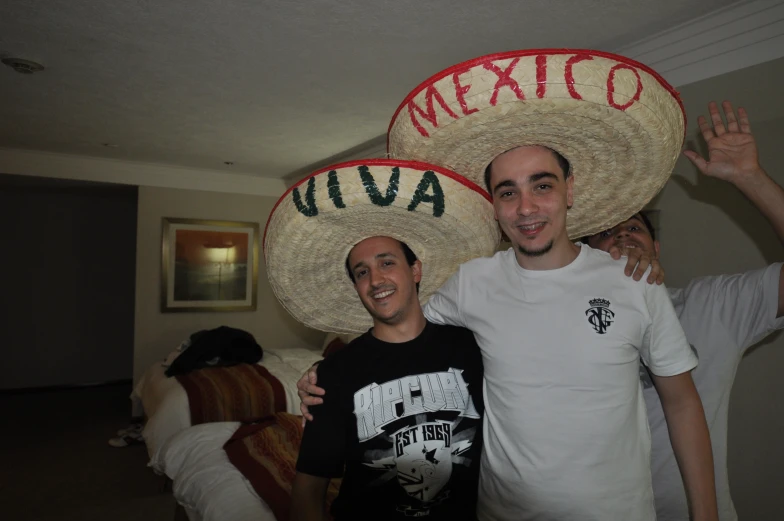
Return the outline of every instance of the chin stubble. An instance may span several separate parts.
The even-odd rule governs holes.
[[[553,241],[552,240],[541,248],[536,250],[530,250],[518,244],[517,247],[519,252],[524,255],[530,257],[538,257],[543,255],[547,253],[552,249],[553,245]]]

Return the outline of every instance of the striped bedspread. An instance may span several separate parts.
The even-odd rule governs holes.
[[[223,447],[230,461],[250,482],[257,493],[275,514],[277,521],[289,521],[291,487],[296,471],[296,464],[303,431],[301,424],[301,417],[283,412],[254,424],[240,427]],[[339,490],[341,480],[332,480],[327,491],[327,507],[331,504]]]
[[[176,377],[178,381],[187,392],[192,425],[214,422],[233,421],[249,422],[267,417],[277,412],[286,410],[286,396],[281,382],[262,366],[254,364],[240,364],[228,367],[220,367],[199,369]]]

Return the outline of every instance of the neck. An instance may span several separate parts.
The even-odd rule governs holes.
[[[398,322],[392,323],[388,323],[375,319],[372,334],[377,339],[390,343],[401,343],[410,341],[418,337],[422,332],[426,325],[426,320],[417,299],[416,304],[416,309],[411,311],[407,316]]]
[[[568,240],[566,237],[554,244],[550,251],[540,256],[533,256],[522,254],[515,245],[515,253],[518,264],[524,269],[537,271],[552,270],[562,268],[572,263],[577,257],[580,251],[580,247]]]

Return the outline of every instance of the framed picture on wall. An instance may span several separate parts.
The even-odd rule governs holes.
[[[259,242],[259,223],[163,218],[161,288],[161,312],[174,312],[252,311],[257,308],[257,295]]]

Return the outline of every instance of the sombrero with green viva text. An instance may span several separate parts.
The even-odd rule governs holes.
[[[277,298],[295,319],[314,329],[343,333],[358,333],[366,331],[372,326],[372,319],[363,306],[345,269],[346,258],[355,244],[372,236],[388,236],[405,242],[423,263],[419,294],[422,304],[452,275],[460,264],[476,257],[493,255],[499,241],[499,233],[489,196],[476,184],[442,167],[423,163],[398,160],[373,159],[336,164],[313,173],[288,190],[277,202],[268,219],[263,240],[265,261],[270,284]]]
[[[388,130],[389,157],[431,162],[451,169],[484,187],[484,172],[489,163],[503,152],[523,145],[540,145],[556,150],[569,160],[574,177],[574,205],[568,212],[567,227],[570,237],[575,238],[601,231],[626,219],[638,211],[655,196],[668,180],[683,144],[686,117],[676,91],[651,68],[624,57],[598,51],[563,49],[537,49],[488,55],[453,66],[433,76],[414,89],[397,109]]]

